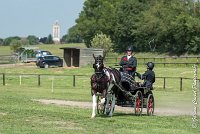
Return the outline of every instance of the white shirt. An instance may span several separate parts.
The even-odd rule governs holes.
[[[132,55],[128,56],[127,54],[127,58],[129,61],[129,59],[131,56]]]

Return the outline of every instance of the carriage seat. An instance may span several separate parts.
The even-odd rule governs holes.
[[[142,84],[144,83],[139,82],[135,82],[137,83],[137,87],[140,89],[142,89],[153,90],[153,87],[151,88],[146,87]]]

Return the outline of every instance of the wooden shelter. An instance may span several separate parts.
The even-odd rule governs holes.
[[[59,48],[64,50],[63,56],[64,60],[63,59],[64,63],[64,67],[66,65],[68,67],[74,66],[75,67],[79,67],[84,66],[88,64],[94,63],[93,53],[96,57],[98,55],[102,55],[103,57],[103,49],[86,48],[82,48],[66,47],[62,47],[64,48]]]

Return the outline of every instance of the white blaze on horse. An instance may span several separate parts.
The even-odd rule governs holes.
[[[92,109],[92,114],[91,118],[93,118],[96,116],[97,106],[97,101],[96,96],[97,98],[97,93],[99,93],[101,97],[100,105],[103,107],[104,107],[104,114],[109,115],[107,116],[112,116],[115,105],[115,100],[118,89],[116,85],[117,84],[120,82],[121,76],[119,71],[118,70],[104,67],[104,65],[103,61],[105,56],[103,57],[100,55],[96,57],[95,57],[93,53],[94,60],[95,58],[95,62],[93,65],[95,72],[91,77],[91,86],[92,104],[93,102]]]

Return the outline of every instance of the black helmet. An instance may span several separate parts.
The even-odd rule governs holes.
[[[147,63],[147,68],[151,70],[154,68],[154,63],[150,62]]]
[[[133,46],[128,46],[126,50],[127,51],[133,51]]]

